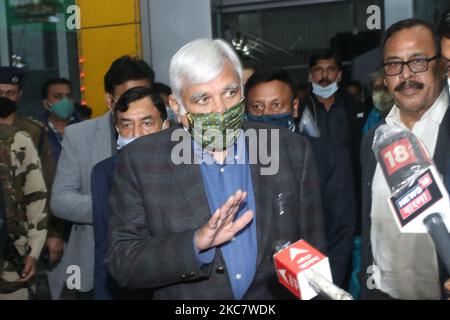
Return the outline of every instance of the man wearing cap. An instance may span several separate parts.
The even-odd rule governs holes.
[[[23,91],[21,83],[25,75],[24,71],[16,67],[0,67],[0,123],[14,126],[26,132],[31,136],[39,155],[41,161],[44,178],[50,197],[50,192],[54,177],[56,168],[56,164],[51,152],[45,128],[40,122],[20,115],[16,112],[18,104],[20,103]],[[49,225],[48,236],[46,246],[51,263],[57,262],[61,258],[63,245],[62,237],[64,225],[62,220],[53,216],[49,209]]]

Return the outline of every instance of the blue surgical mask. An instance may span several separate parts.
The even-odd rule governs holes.
[[[314,94],[323,98],[323,99],[327,99],[331,96],[338,90],[338,86],[337,81],[333,82],[333,83],[326,87],[321,87],[321,86],[314,83],[312,83],[313,90],[313,94]]]
[[[294,125],[294,120],[291,113],[286,113],[284,114],[279,114],[267,115],[257,116],[249,114],[246,115],[246,119],[250,121],[268,123],[276,126],[288,128],[288,129],[293,130],[295,123]]]
[[[132,137],[126,138],[128,137],[124,137],[119,134],[117,142],[117,145],[118,149],[122,149],[127,145],[137,139],[139,137]]]
[[[171,107],[167,106],[166,105],[167,116],[167,120],[171,121],[176,119],[176,114],[172,109]]]

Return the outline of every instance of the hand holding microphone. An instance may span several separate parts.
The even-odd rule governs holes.
[[[450,279],[449,279],[445,282],[444,287],[444,292],[447,294],[448,298],[447,300],[450,300]]]
[[[416,136],[410,132],[386,125],[382,125],[376,131],[373,146],[373,150],[391,191],[391,195],[388,200],[389,205],[399,228],[401,233],[429,233],[435,245],[437,252],[450,273],[450,236],[448,230],[450,226],[450,202],[448,194],[428,152],[424,146]]]

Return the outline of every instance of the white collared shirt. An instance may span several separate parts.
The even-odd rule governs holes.
[[[371,232],[371,241],[375,267],[373,277],[377,288],[395,298],[402,299],[439,299],[441,291],[438,272],[436,251],[432,241],[428,234],[414,234],[400,233],[386,199],[390,196],[390,191],[379,165],[377,165],[372,183]],[[434,155],[439,128],[449,103],[448,91],[444,89],[432,106],[413,127],[411,131],[424,143],[431,156]],[[406,130],[409,129],[401,122],[398,108],[395,104],[386,118],[386,123],[391,126],[396,126]]]

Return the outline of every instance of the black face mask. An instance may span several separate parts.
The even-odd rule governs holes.
[[[5,97],[0,97],[0,118],[5,118],[7,117],[16,111],[17,107],[17,103]]]

